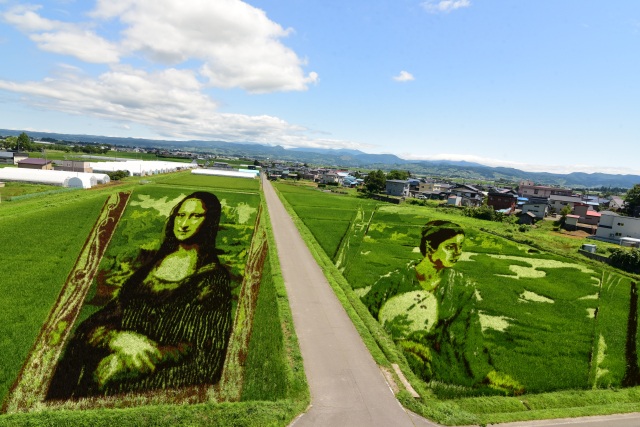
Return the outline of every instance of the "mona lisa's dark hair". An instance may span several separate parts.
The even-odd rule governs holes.
[[[144,280],[152,269],[168,255],[177,250],[180,244],[198,245],[198,256],[196,264],[196,270],[206,265],[219,263],[218,254],[215,244],[221,216],[221,205],[217,197],[211,193],[198,191],[191,194],[182,199],[172,210],[165,225],[163,242],[157,252],[134,273],[127,281],[123,287],[123,290],[131,290],[127,283],[137,284]],[[177,213],[185,202],[192,199],[200,200],[205,211],[205,215],[204,220],[195,234],[188,239],[183,241],[179,241],[174,234],[174,226]]]
[[[439,245],[445,241],[458,235],[465,235],[464,230],[457,224],[443,220],[436,220],[426,223],[422,229],[420,246],[420,250],[423,256],[436,251]]]

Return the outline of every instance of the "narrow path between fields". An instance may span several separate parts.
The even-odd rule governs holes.
[[[396,399],[379,369],[307,247],[274,190],[270,182],[263,180],[265,197],[270,215],[285,284],[304,361],[304,365],[311,393],[311,409],[293,422],[296,427],[315,426],[430,426],[436,425],[404,409]]]

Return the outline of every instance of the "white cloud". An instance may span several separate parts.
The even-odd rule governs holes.
[[[39,82],[18,83],[0,80],[0,89],[14,92],[24,95],[25,102],[38,109],[54,110],[73,115],[92,117],[114,122],[118,128],[136,125],[141,125],[149,129],[159,138],[181,140],[197,139],[278,144],[288,147],[356,148],[361,149],[367,146],[349,141],[333,140],[325,137],[315,138],[311,130],[291,124],[279,118],[267,115],[252,116],[217,112],[218,104],[203,92],[203,84],[193,70],[180,70],[173,68],[155,72],[146,72],[127,66],[119,66],[97,78],[92,78],[73,67],[63,66],[58,69],[54,76]]]
[[[415,80],[414,76],[410,73],[406,71],[402,70],[399,75],[393,77],[394,80],[400,82],[406,82]]]
[[[39,14],[42,8],[35,6],[20,6],[3,13],[2,19],[27,34],[42,50],[75,57],[85,62],[116,64],[131,58],[148,60],[147,67],[162,66],[195,65],[201,77],[211,86],[223,88],[241,88],[253,93],[306,90],[310,84],[318,83],[318,75],[314,71],[306,74],[303,69],[307,64],[292,50],[283,44],[281,40],[293,33],[293,29],[286,29],[269,19],[263,11],[239,0],[189,0],[188,5],[181,0],[98,0],[94,11],[88,15],[91,21],[82,23],[70,23],[48,19]],[[109,37],[98,32],[102,25],[114,21],[122,26],[121,33]]]
[[[432,13],[448,13],[454,10],[471,6],[471,0],[428,0],[420,4],[427,12]]]
[[[128,51],[138,53],[155,62],[170,65],[176,65],[189,60],[199,61],[203,64],[200,71],[212,86],[227,88],[239,87],[255,93],[278,91],[305,90],[309,84],[317,81],[317,73],[304,74],[302,67],[307,64],[280,41],[292,33],[293,29],[285,29],[268,18],[265,12],[239,0],[190,0],[187,8],[182,0],[99,0],[92,16],[103,19],[118,19],[124,26],[122,45]]]
[[[91,30],[89,25],[67,23],[44,18],[36,13],[41,7],[29,6],[20,6],[5,12],[2,16],[3,20],[29,35],[30,39],[42,50],[59,54],[72,56],[89,63],[117,63],[119,59],[118,46],[104,39]]]

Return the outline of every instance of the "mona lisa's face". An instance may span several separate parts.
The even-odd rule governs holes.
[[[175,219],[173,231],[176,238],[180,241],[186,240],[197,234],[205,219],[206,211],[200,199],[186,199],[183,203],[175,215]]]
[[[432,263],[438,268],[449,268],[453,267],[460,257],[462,252],[462,245],[466,236],[459,234],[442,242],[433,253],[427,254]]]

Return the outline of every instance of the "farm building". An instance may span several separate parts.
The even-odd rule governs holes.
[[[0,151],[0,164],[17,164],[18,161],[28,158],[28,153],[15,152],[11,151]]]
[[[90,166],[89,162],[69,160],[63,160],[58,164],[57,162],[55,169],[57,170],[77,172],[84,172],[89,173],[93,172]]]
[[[5,164],[14,164],[14,153],[12,152],[0,151],[0,163]]]
[[[568,214],[565,218],[565,229],[570,230],[577,230],[578,226],[578,222],[581,216],[572,214]]]
[[[257,177],[256,171],[248,171],[244,172],[233,170],[211,169],[194,169],[190,172],[193,174],[200,175],[206,175],[225,176],[230,177],[249,178],[253,179]]]
[[[53,166],[52,162],[45,159],[37,158],[27,158],[17,162],[18,168],[34,169],[43,170],[52,170]]]

